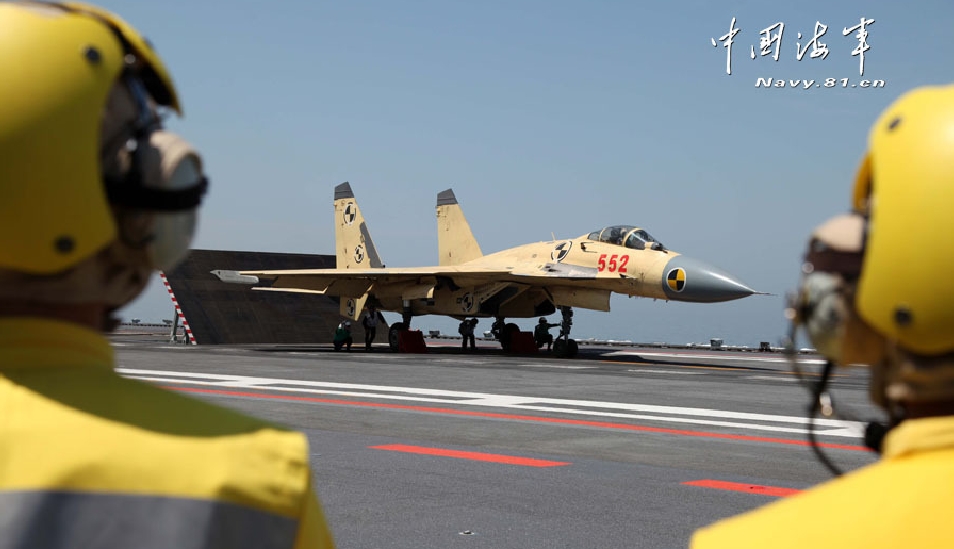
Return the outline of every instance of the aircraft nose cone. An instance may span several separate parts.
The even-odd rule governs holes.
[[[730,301],[743,298],[751,295],[756,292],[745,285],[729,274],[701,261],[683,255],[679,255],[669,260],[664,270],[662,284],[665,293],[670,300],[707,303]]]

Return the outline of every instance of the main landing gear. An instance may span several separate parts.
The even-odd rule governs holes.
[[[561,331],[559,335],[554,341],[552,347],[553,355],[560,358],[574,358],[578,353],[578,343],[574,340],[569,338],[573,313],[570,307],[560,306],[562,317]],[[491,331],[495,338],[501,342],[501,346],[504,351],[509,351],[511,347],[511,339],[514,333],[519,332],[519,326],[513,323],[506,323],[504,318],[498,316],[492,326]]]
[[[398,322],[391,324],[388,333],[388,340],[390,351],[399,352],[400,332],[409,330],[412,316],[410,306],[405,302],[402,313],[402,322]]]
[[[506,323],[504,317],[497,316],[491,328],[491,332],[498,341],[500,341],[502,349],[506,352],[510,351],[511,347],[511,341],[513,334],[519,332],[520,330],[518,325],[514,323]]]
[[[572,324],[572,319],[573,313],[571,307],[561,305],[560,309],[562,316],[562,322],[561,331],[558,337],[554,340],[552,348],[554,356],[562,358],[574,358],[578,353],[578,345],[576,341],[569,338],[569,335]]]

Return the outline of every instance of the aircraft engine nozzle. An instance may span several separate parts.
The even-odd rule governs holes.
[[[663,271],[662,287],[669,300],[704,303],[724,302],[748,297],[756,292],[729,274],[706,263],[680,254],[668,261]]]

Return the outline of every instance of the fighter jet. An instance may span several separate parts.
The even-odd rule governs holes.
[[[578,352],[577,342],[569,338],[574,307],[610,312],[610,296],[615,292],[626,296],[701,303],[726,302],[758,293],[725,272],[699,260],[674,252],[637,225],[612,225],[569,239],[530,243],[484,256],[451,188],[438,193],[436,206],[439,256],[438,266],[386,269],[380,258],[349,182],[334,188],[336,269],[248,271],[211,271],[223,282],[260,284],[255,290],[315,293],[340,298],[342,316],[357,320],[366,305],[374,304],[378,310],[400,313],[403,321],[390,325],[388,343],[397,351],[402,331],[410,329],[412,317],[433,314],[462,319],[470,317],[495,318],[493,332],[506,350],[518,325],[506,322],[507,318],[545,317],[559,310],[562,315],[561,331],[553,346],[554,355],[572,357]]]

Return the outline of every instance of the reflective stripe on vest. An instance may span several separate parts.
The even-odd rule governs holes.
[[[292,548],[295,540],[298,523],[295,519],[263,512],[233,504],[215,501],[158,496],[29,490],[25,491],[0,491],[0,549],[41,548],[52,549],[84,547],[154,549],[175,547],[185,549],[226,548],[234,549],[249,548]]]

